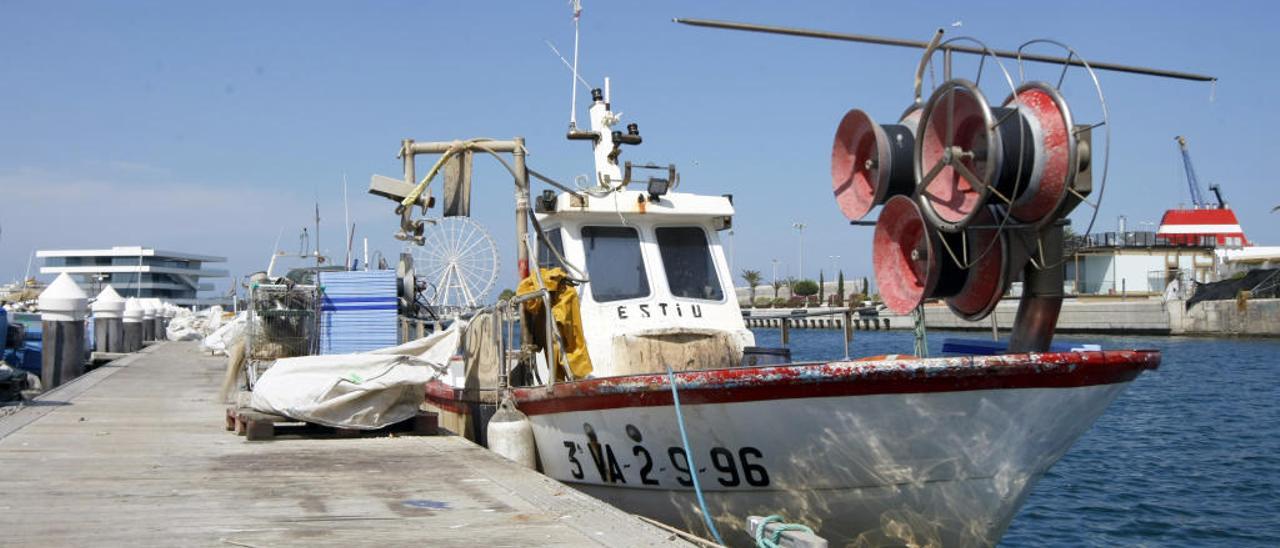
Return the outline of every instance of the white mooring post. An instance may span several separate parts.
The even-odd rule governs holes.
[[[154,314],[152,321],[152,341],[162,341],[166,339],[164,328],[165,305],[160,299],[150,299],[149,302],[153,310]]]
[[[121,352],[123,332],[122,318],[125,306],[125,300],[108,284],[99,294],[91,307],[95,328],[94,332],[95,342],[94,349],[98,352]]]
[[[143,343],[155,340],[155,309],[149,300],[140,299],[139,303],[142,308],[141,330]]]
[[[85,324],[88,308],[88,297],[68,274],[62,273],[39,295],[38,300],[42,323],[42,365],[41,380],[45,389],[51,389],[75,378],[85,371]]]
[[[163,308],[162,322],[161,320],[159,338],[162,340],[168,340],[167,329],[168,326],[176,315],[176,306],[171,304],[172,303],[165,302]]]
[[[138,298],[127,298],[122,320],[122,341],[121,352],[136,352],[142,348],[143,338],[143,315],[144,311]]]

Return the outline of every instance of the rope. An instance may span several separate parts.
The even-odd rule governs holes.
[[[754,540],[758,548],[780,548],[780,541],[783,534],[788,531],[799,531],[810,534],[814,533],[811,528],[803,524],[783,522],[782,516],[776,514],[765,517],[753,533]],[[769,523],[779,523],[779,526],[774,530],[769,538],[765,538],[765,530]]]
[[[924,358],[928,357],[927,331],[925,324],[925,316],[923,304],[919,304],[913,312],[914,327],[913,325],[915,344],[915,355],[920,358]]]
[[[554,180],[530,168],[525,168],[529,175],[551,186],[569,194],[577,196],[583,196],[580,192]]]
[[[666,367],[682,442],[686,457],[687,464],[703,519],[704,523],[718,544],[725,545],[709,514],[698,478],[698,470],[694,461],[694,455],[688,440],[673,370],[668,364]]]

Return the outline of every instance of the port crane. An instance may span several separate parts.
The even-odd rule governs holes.
[[[1178,144],[1183,161],[1191,197],[1192,204],[1195,209],[1204,209],[1210,207],[1204,198],[1203,194],[1200,189],[1200,185],[1193,166],[1189,152],[1185,136],[1176,136],[1175,140]],[[1227,207],[1225,202],[1222,197],[1219,185],[1215,184],[1211,184],[1209,188],[1215,195],[1218,203],[1216,208],[1223,209]]]

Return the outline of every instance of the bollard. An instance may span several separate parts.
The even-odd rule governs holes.
[[[169,340],[167,329],[171,321],[176,315],[176,307],[166,302],[162,309],[162,314],[160,320],[160,331],[159,338],[162,340]]]
[[[142,326],[142,331],[143,343],[155,340],[155,309],[149,301],[144,299],[139,299],[139,303],[142,308],[143,313],[141,322]]]
[[[122,317],[126,301],[108,284],[98,295],[91,307],[94,323],[94,349],[98,352],[120,352],[123,334]]]
[[[120,351],[126,353],[139,351],[142,347],[143,341],[143,308],[136,298],[128,298],[122,317],[122,342]]]
[[[166,335],[164,329],[164,304],[158,299],[149,299],[148,301],[151,305],[154,315],[152,319],[151,334],[151,340],[156,341],[162,341],[166,339]]]
[[[42,323],[42,361],[41,380],[46,390],[56,387],[77,377],[85,371],[85,323],[88,307],[88,297],[67,273],[63,273],[39,295],[38,300]]]

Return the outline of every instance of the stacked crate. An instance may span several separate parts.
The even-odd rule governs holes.
[[[337,354],[363,352],[393,346],[398,343],[397,324],[397,280],[395,271],[389,270],[320,272],[320,282],[322,294],[320,330],[320,354]]]

